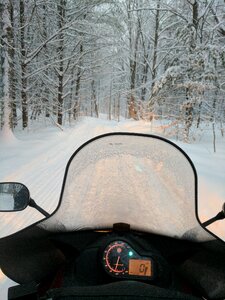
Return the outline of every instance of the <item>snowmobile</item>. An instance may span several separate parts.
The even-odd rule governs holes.
[[[118,300],[123,299],[225,299],[225,244],[209,232],[205,226],[224,217],[224,211],[202,225],[197,214],[197,173],[191,160],[184,151],[172,142],[158,136],[145,134],[123,133],[109,133],[94,138],[82,145],[71,157],[66,168],[59,203],[55,211],[50,215],[31,198],[27,187],[20,183],[0,183],[0,211],[17,211],[25,209],[28,205],[40,211],[46,218],[22,230],[0,240],[0,267],[5,274],[20,285],[9,288],[8,299],[12,300],[33,299],[43,300],[98,299]]]

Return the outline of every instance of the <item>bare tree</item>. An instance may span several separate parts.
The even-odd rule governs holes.
[[[6,132],[10,132],[11,130],[11,123],[12,113],[11,109],[10,92],[10,75],[12,67],[12,64],[10,60],[10,56],[12,44],[12,29],[10,17],[10,1],[8,0],[4,0],[2,3],[2,13],[3,27],[1,39],[2,43],[2,59],[3,81],[3,92],[4,114],[4,124],[3,128]]]

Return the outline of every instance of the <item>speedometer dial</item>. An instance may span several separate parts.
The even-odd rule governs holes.
[[[105,248],[103,256],[103,262],[106,272],[115,277],[124,278],[131,278],[148,279],[148,280],[153,278],[153,260],[149,257],[142,257],[127,243],[123,241],[116,241],[111,243]]]
[[[104,253],[104,257],[103,259],[105,263],[105,269],[110,273],[114,273],[112,274],[116,275],[120,273],[124,273],[128,272],[128,254],[130,247],[126,244],[124,242],[118,241],[120,242],[115,242],[111,244],[105,249]]]

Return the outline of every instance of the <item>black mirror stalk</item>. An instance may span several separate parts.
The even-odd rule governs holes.
[[[38,206],[34,200],[30,198],[30,201],[28,205],[31,207],[35,208],[37,210],[41,213],[46,217],[48,217],[51,215],[48,213],[43,209],[39,206]]]
[[[223,209],[222,211],[220,211],[217,215],[212,218],[208,220],[201,224],[204,226],[208,226],[216,221],[221,220],[225,218],[225,214]]]

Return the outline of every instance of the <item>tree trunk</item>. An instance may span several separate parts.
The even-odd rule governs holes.
[[[133,95],[131,95],[129,105],[128,107],[129,117],[135,119],[133,120],[137,120],[137,112],[135,102]]]
[[[140,34],[140,25],[139,20],[137,20],[136,27],[136,34],[134,42],[132,37],[133,33],[131,13],[131,1],[129,1],[128,4],[128,11],[127,9],[128,16],[129,36],[130,58],[129,56],[130,72],[130,94],[128,98],[128,118],[134,118],[135,120],[138,119],[137,114],[134,92],[135,88],[136,73],[137,65],[137,57],[138,45]],[[134,44],[134,48],[133,50],[133,46]]]
[[[91,103],[91,107],[92,117],[93,115],[93,111],[94,111],[97,118],[99,117],[98,108],[96,95],[95,82],[96,81],[92,80],[91,85],[92,92]]]
[[[112,118],[111,114],[112,116],[112,91],[113,79],[111,75],[110,86],[109,96],[108,109],[108,119],[111,120]]]
[[[117,106],[117,118],[119,119],[117,119],[119,123],[120,119],[120,94],[118,95]]]
[[[195,104],[192,99],[189,88],[186,88],[186,102],[184,106],[185,114],[184,118],[185,122],[184,134],[184,138],[185,142],[188,142],[189,140],[189,132],[193,122],[193,120],[194,104]]]
[[[63,107],[63,91],[64,71],[64,64],[63,60],[64,56],[64,34],[61,30],[61,32],[59,35],[59,45],[58,49],[59,57],[59,61],[58,80],[58,99],[57,97],[58,102],[58,106],[57,121],[59,125],[62,125],[63,115],[63,111],[62,113]],[[59,21],[59,30],[63,28],[65,16],[65,10],[66,0],[60,0],[60,3],[57,8],[58,9]]]
[[[50,116],[49,108],[50,104],[49,97],[49,91],[47,86],[45,82],[43,80],[42,82],[42,86],[43,92],[42,97],[42,101],[44,105],[45,115],[45,117],[49,118]],[[48,12],[46,9],[46,4],[44,4],[42,5],[43,17],[43,33],[44,40],[47,40],[47,32],[48,30],[46,20],[48,17]],[[46,70],[44,70],[45,78],[48,78],[49,74],[48,69]],[[44,50],[46,54],[48,54],[48,50],[47,43],[44,47]]]
[[[59,125],[62,125],[63,113],[62,114],[63,104],[63,96],[62,98],[63,92],[63,76],[59,75],[58,76],[58,100],[57,98],[58,102],[58,112],[57,121]],[[60,66],[60,70],[63,70],[63,68],[64,67]]]
[[[199,23],[198,16],[198,4],[197,0],[193,0],[195,1],[191,4],[192,8],[192,23],[195,29],[195,34],[192,38],[190,42],[190,52],[193,53],[194,53],[195,49],[196,49],[197,41],[198,21]]]
[[[141,81],[143,88],[142,86],[141,93],[141,100],[144,101],[145,101],[146,93],[146,87],[148,76],[149,65],[148,61],[148,57],[149,55],[151,42],[149,38],[148,46],[146,51],[144,43],[143,41],[144,55],[143,64],[143,68],[142,83]]]
[[[77,74],[76,84],[75,91],[75,97],[74,110],[73,115],[75,120],[77,119],[79,110],[79,94],[80,90],[81,74],[81,59],[79,59]],[[82,57],[83,51],[83,42],[81,42],[80,49],[79,54],[80,52],[80,57]]]
[[[152,79],[151,90],[152,88],[151,94],[153,97],[154,91],[153,93],[155,82],[155,81],[157,74],[157,65],[158,51],[159,33],[159,24],[160,18],[159,20],[160,10],[160,1],[162,0],[158,0],[157,4],[157,8],[155,20],[155,30],[154,37],[153,54],[152,71]]]
[[[24,0],[20,0],[20,44],[21,64],[21,84],[22,88],[21,92],[22,108],[22,126],[24,130],[28,125],[28,116],[27,89],[27,80],[26,78],[27,66],[25,62],[26,56],[25,34],[25,9]]]
[[[197,128],[199,128],[201,120],[201,110],[203,102],[201,101],[198,106],[198,111],[197,124]]]
[[[15,128],[17,124],[17,115],[16,96],[15,85],[16,81],[15,74],[15,51],[14,32],[14,8],[13,3],[14,2],[10,1],[10,5],[9,10],[10,8],[10,13],[11,29],[9,33],[10,37],[9,36],[11,46],[9,50],[10,64],[10,70],[9,74],[10,78],[9,77],[10,87],[10,93],[11,111],[10,126],[11,128]]]
[[[84,34],[82,32],[80,36],[81,40],[79,51],[79,57],[78,66],[77,75],[75,91],[75,99],[73,115],[74,119],[76,120],[78,116],[79,110],[79,105],[80,107],[79,100],[80,87],[82,72],[82,67],[81,69],[82,63],[84,50],[83,41]],[[87,15],[86,12],[83,16],[83,20],[85,20]]]
[[[3,81],[3,91],[4,113],[4,119],[3,117],[4,122],[3,129],[6,132],[7,136],[10,131],[11,133],[11,128],[10,128],[12,113],[11,115],[10,94],[10,73],[12,65],[10,63],[10,50],[11,46],[12,28],[10,18],[10,4],[9,0],[4,0],[3,3],[3,15],[2,17],[3,21],[2,42],[2,59]]]

